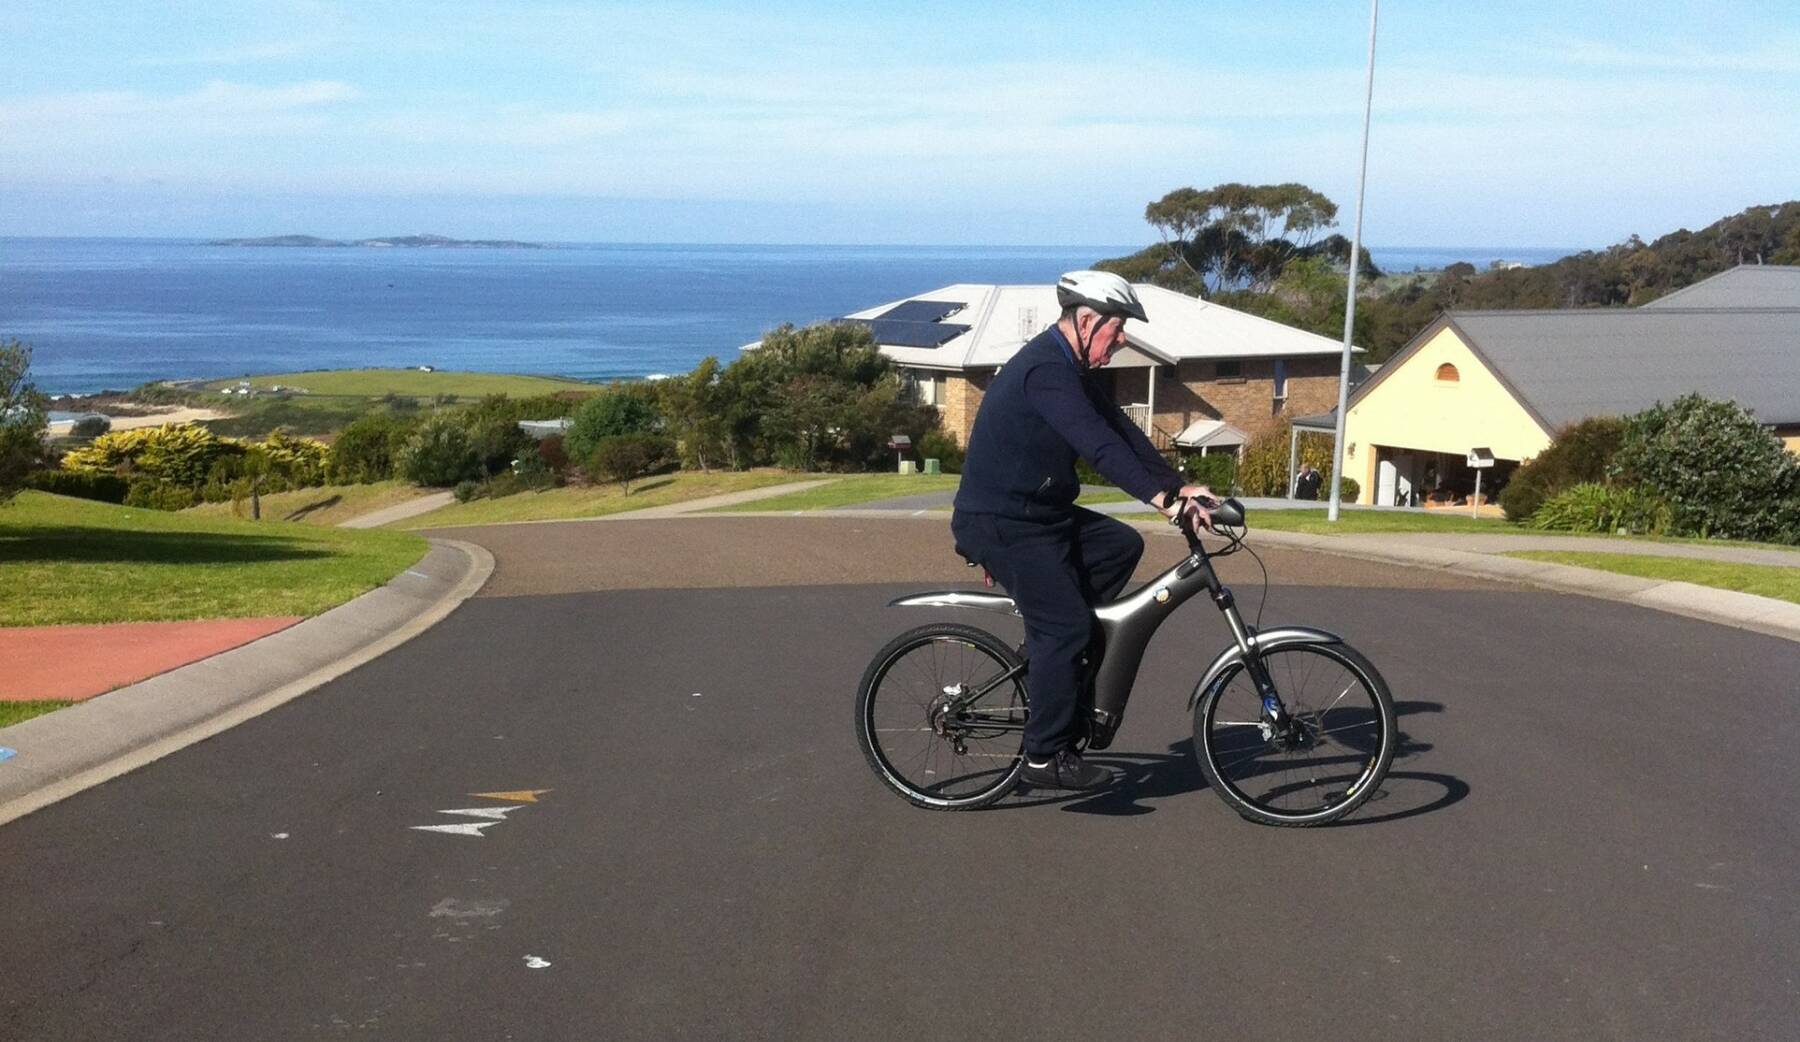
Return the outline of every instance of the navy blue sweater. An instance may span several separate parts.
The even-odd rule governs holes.
[[[954,506],[957,511],[992,514],[1019,519],[1053,521],[1069,517],[1080,489],[1075,470],[1076,457],[1086,458],[1108,480],[1132,496],[1148,502],[1160,492],[1174,493],[1185,483],[1138,428],[1106,396],[1097,379],[1085,378],[1060,331],[1054,326],[1025,344],[999,371],[982,400],[970,436]]]

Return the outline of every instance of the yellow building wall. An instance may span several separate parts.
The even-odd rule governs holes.
[[[1376,488],[1376,446],[1465,455],[1472,447],[1488,447],[1498,459],[1521,460],[1532,458],[1550,444],[1551,438],[1498,379],[1448,326],[1443,328],[1391,373],[1386,373],[1366,397],[1351,408],[1346,419],[1346,474],[1360,483],[1358,503],[1372,503]],[[1440,365],[1455,365],[1460,379],[1451,383],[1436,378]]]
[[[1776,436],[1782,440],[1788,452],[1800,456],[1800,427],[1776,427],[1775,432]]]

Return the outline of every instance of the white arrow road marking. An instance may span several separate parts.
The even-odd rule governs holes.
[[[505,820],[509,812],[521,809],[522,805],[515,805],[506,807],[482,808],[450,809],[437,811],[441,814],[465,816],[501,821]]]
[[[528,955],[524,957],[525,964],[528,968],[535,969],[539,969],[546,968],[552,965],[549,961],[534,955]]]
[[[482,829],[488,828],[498,823],[494,821],[487,822],[475,822],[449,825],[417,826],[409,827],[413,830],[426,831],[479,837],[483,836]]]

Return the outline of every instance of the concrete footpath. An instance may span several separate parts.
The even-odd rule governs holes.
[[[1249,545],[1276,546],[1411,567],[1432,569],[1618,601],[1800,642],[1800,604],[1685,582],[1641,578],[1606,571],[1503,556],[1509,551],[1548,549],[1635,554],[1800,567],[1800,554],[1774,549],[1674,543],[1650,543],[1582,537],[1440,533],[1386,533],[1325,536],[1255,528],[1255,507],[1251,502]],[[806,513],[744,511],[731,516],[827,516],[843,518],[915,518],[926,523],[946,524],[945,515],[909,502],[897,509],[891,501],[879,507],[843,508]],[[1096,511],[1108,513],[1143,513],[1141,503],[1094,505]],[[1165,523],[1142,521],[1132,523],[1146,532],[1173,535]]]
[[[494,570],[489,551],[469,543],[434,539],[427,556],[384,586],[329,611],[242,646],[81,703],[0,730],[0,823],[6,822],[153,761],[270,710],[364,664],[428,629],[480,589]]]

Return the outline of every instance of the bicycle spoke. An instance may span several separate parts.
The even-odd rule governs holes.
[[[1344,804],[1351,787],[1365,785],[1383,749],[1385,716],[1375,693],[1342,655],[1323,646],[1297,645],[1266,652],[1262,662],[1292,722],[1287,733],[1268,734],[1269,722],[1261,714],[1261,697],[1245,666],[1208,694],[1196,721],[1195,748],[1230,802],[1237,799],[1267,819],[1295,823],[1325,815]]]

